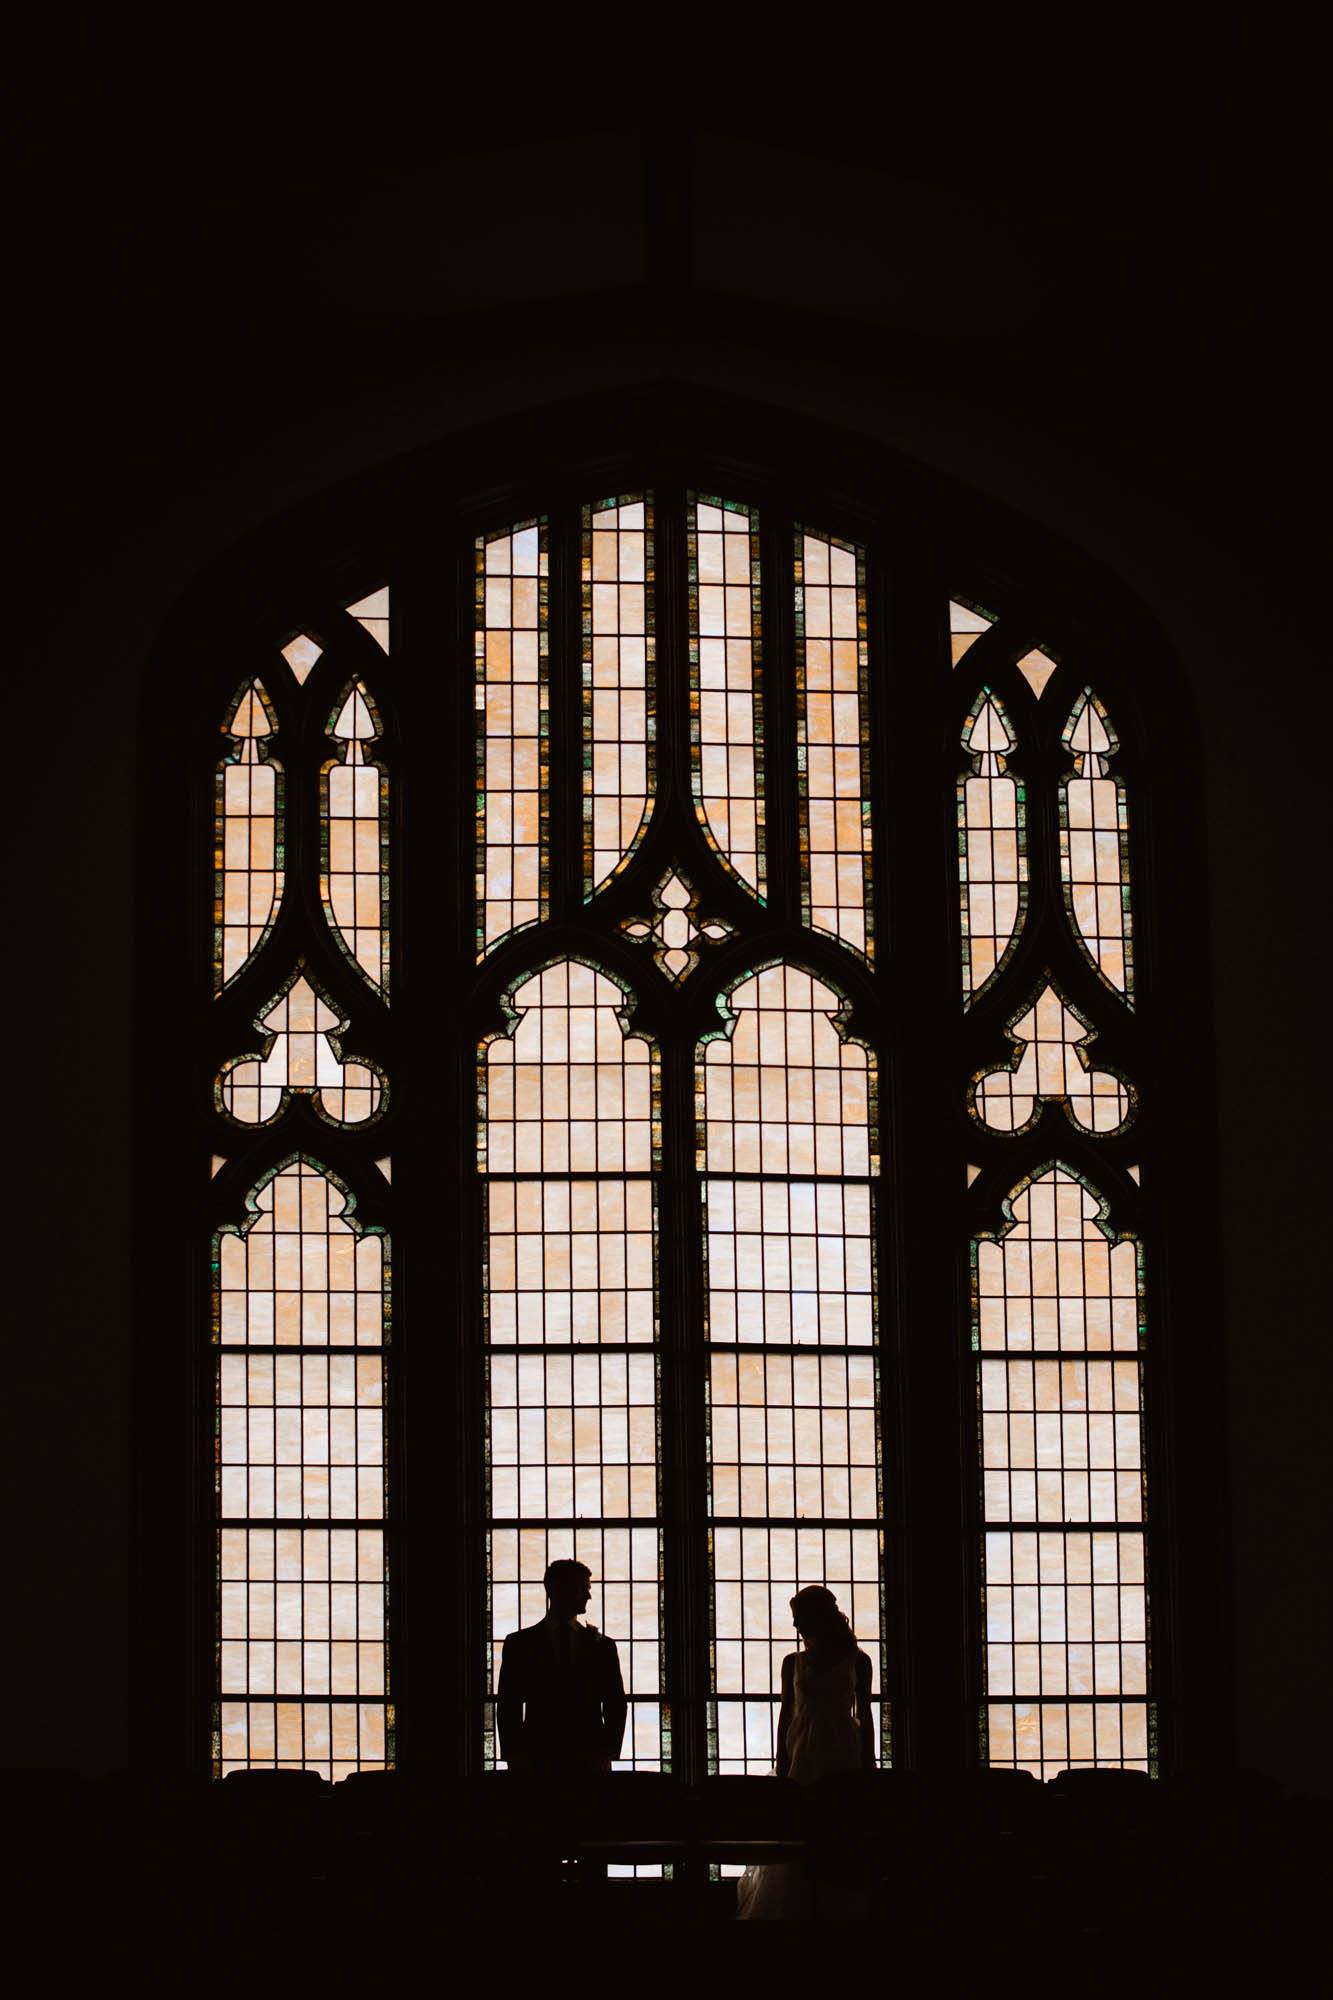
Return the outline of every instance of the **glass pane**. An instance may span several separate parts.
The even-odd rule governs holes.
[[[1015,747],[1002,704],[988,689],[983,691],[969,716],[961,739],[972,769],[958,785],[959,842],[964,998],[969,1005],[1008,959],[1018,938],[1027,901],[1026,806],[1024,786],[1007,772],[1007,753]]]
[[[543,519],[476,542],[476,700],[478,723],[477,877],[476,894],[478,957],[514,930],[540,920],[548,911],[547,855],[549,691],[548,680],[549,617],[546,524]]]
[[[275,719],[262,683],[254,679],[240,691],[222,731],[234,744],[217,769],[215,791],[214,987],[219,991],[240,973],[271,930],[281,898],[284,880],[282,841],[282,770],[270,754],[267,739],[274,732]]]
[[[1126,794],[1123,779],[1110,771],[1110,760],[1119,746],[1108,716],[1092,689],[1085,689],[1076,703],[1061,740],[1073,759],[1073,773],[1062,781],[1060,793],[1060,852],[1066,907],[1086,955],[1108,984],[1133,1004],[1130,893]]]
[[[992,615],[963,600],[949,600],[949,616],[951,665],[956,667],[965,654],[981,635],[994,622]]]
[[[868,759],[869,726],[864,562],[860,550],[803,532],[796,541],[796,632],[798,715],[797,755],[800,782],[803,909],[811,926],[839,938],[868,958],[871,953],[870,867],[871,841]]]
[[[345,692],[329,723],[328,734],[339,747],[337,760],[325,764],[321,802],[321,897],[333,934],[373,987],[387,994],[389,978],[388,873],[389,780],[382,766],[370,758],[370,747],[382,731],[377,713],[364,683],[356,681]]]
[[[762,897],[764,890],[762,748],[758,701],[760,582],[758,517],[736,503],[701,498],[690,508],[689,563],[694,789],[699,815],[713,845],[737,875]]]
[[[714,1768],[725,1771],[770,1769],[782,1658],[797,1646],[788,1602],[797,1589],[816,1582],[833,1590],[871,1661],[876,1692],[882,1671],[880,1439],[878,1429],[872,1225],[874,1062],[868,1051],[840,1034],[841,997],[796,967],[776,965],[744,980],[725,998],[732,1030],[702,1044],[699,1080],[708,1291],[710,1512],[713,1520]]]
[[[655,736],[653,519],[651,497],[630,496],[598,503],[584,510],[582,569],[583,611],[585,891],[589,898],[629,858],[646,826],[654,788],[653,745]]]
[[[384,1421],[387,1261],[384,1238],[348,1221],[345,1193],[314,1163],[298,1159],[277,1172],[250,1196],[251,1220],[242,1230],[226,1229],[215,1238],[217,1371],[218,1671],[215,1774],[256,1766],[309,1767],[332,1779],[393,1762],[386,1640],[385,1460]]]
[[[974,1254],[983,1499],[988,1754],[992,1763],[1017,1765],[1045,1778],[1070,1765],[1102,1763],[1149,1769],[1149,1663],[1144,1534],[1140,1252],[1134,1240],[1110,1235],[1104,1202],[1064,1167],[1051,1167],[1015,1191],[1009,1205],[1014,1221],[1000,1239],[977,1239]]]
[[[1044,1101],[1060,1102],[1075,1125],[1103,1135],[1118,1131],[1128,1118],[1135,1095],[1116,1072],[1094,1068],[1089,1048],[1097,1037],[1082,1016],[1067,1005],[1049,982],[1029,1007],[1008,1024],[1017,1051],[1011,1063],[980,1073],[972,1089],[972,1110],[992,1130],[1015,1134],[1034,1121]]]
[[[223,1113],[242,1124],[267,1124],[284,1110],[293,1092],[311,1096],[317,1111],[331,1122],[350,1124],[365,1122],[380,1113],[386,1093],[383,1073],[373,1066],[344,1058],[336,1051],[332,1037],[347,1024],[301,974],[295,975],[255,1024],[269,1040],[268,1055],[241,1056],[226,1065],[217,1080],[216,1100]]]
[[[610,978],[579,962],[564,961],[524,978],[507,997],[512,1032],[483,1045],[479,1148],[486,1178],[487,1470],[490,1566],[490,1685],[495,1688],[504,1637],[546,1615],[541,1578],[548,1561],[571,1554],[593,1569],[593,1596],[586,1616],[617,1643],[632,1711],[621,1762],[625,1768],[656,1769],[664,1762],[661,1695],[655,1193],[658,1068],[650,1044],[625,1032],[628,997]],[[499,1755],[488,1718],[487,1759]]]

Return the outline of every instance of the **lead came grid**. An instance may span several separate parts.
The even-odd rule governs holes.
[[[582,561],[583,609],[585,889],[590,898],[633,851],[646,824],[653,790],[652,749],[655,736],[652,507],[650,498],[629,497],[584,508]]]
[[[489,1181],[488,1311],[491,1342],[544,1343],[652,1342],[655,1330],[653,1189],[650,1180],[596,1179]]]
[[[654,1182],[657,1081],[652,1049],[623,1028],[626,997],[610,978],[576,962],[564,961],[524,980],[508,997],[513,1033],[484,1045],[480,1153],[490,1169],[486,1184],[487,1414],[492,1688],[505,1635],[545,1615],[541,1578],[548,1560],[573,1553],[593,1570],[593,1598],[587,1616],[617,1642],[632,1713],[622,1762],[626,1768],[661,1769],[660,1592]]]
[[[701,1163],[710,1169],[749,1168],[745,1178],[711,1170],[704,1181],[710,1357],[709,1451],[714,1599],[714,1758],[719,1771],[766,1771],[772,1765],[782,1657],[796,1646],[788,1602],[798,1587],[818,1582],[833,1589],[871,1659],[876,1691],[882,1667],[880,1447],[877,1422],[871,1222],[873,1068],[867,1049],[842,1038],[835,1023],[843,1003],[832,989],[795,968],[778,965],[747,979],[728,996],[733,1033],[703,1045],[700,1083]],[[785,1178],[797,1168],[837,1178]]]
[[[1111,1242],[1100,1225],[1104,1204],[1066,1170],[1052,1167],[1011,1198],[1014,1225],[1000,1241],[980,1240],[976,1246],[979,1407],[983,1493],[989,1761],[1023,1766],[1046,1778],[1069,1764],[1105,1763],[1148,1769],[1148,1638],[1145,1570],[1139,1257],[1134,1241]]]
[[[549,615],[546,522],[540,520],[476,542],[476,701],[478,721],[477,879],[478,958],[512,931],[541,920],[548,910],[546,827],[548,808]]]
[[[379,721],[365,684],[358,680],[347,690],[328,732],[340,747],[340,760],[325,767],[323,800],[323,862],[320,891],[331,929],[372,986],[387,993],[389,981],[388,877],[388,779],[381,767],[370,759],[370,748],[380,733]]]
[[[1076,931],[1090,959],[1110,985],[1132,1003],[1133,995],[1126,794],[1123,780],[1110,773],[1109,758],[1119,746],[1105,711],[1091,689],[1082,691],[1061,739],[1074,758],[1074,773],[1062,781],[1060,795],[1060,856],[1067,908]]]
[[[962,904],[963,978],[965,1000],[970,1004],[1006,960],[1018,932],[1026,902],[1025,797],[1023,788],[1007,771],[1007,755],[1014,743],[1002,704],[986,689],[966,723],[961,741],[973,768],[959,783],[959,869]]]
[[[385,1266],[383,1237],[356,1233],[345,1217],[346,1197],[313,1162],[299,1160],[278,1171],[253,1197],[255,1216],[246,1236],[224,1231],[217,1243],[218,1435],[218,1774],[254,1765],[312,1768],[331,1778],[391,1762],[385,1635],[387,1574],[383,1531]]]
[[[689,546],[694,786],[701,819],[716,848],[740,877],[762,897],[765,888],[763,845],[762,742],[757,698],[759,661],[759,538],[756,516],[734,503],[700,500],[693,506]]]
[[[869,898],[871,827],[868,773],[868,709],[865,681],[867,663],[864,567],[859,550],[805,533],[797,535],[796,636],[803,905],[808,922],[869,957],[872,949]]]
[[[240,747],[217,767],[215,812],[215,909],[214,984],[219,989],[228,984],[244,967],[267,934],[276,915],[284,881],[280,818],[279,766],[263,757],[265,741],[274,731],[273,717],[263,685],[254,679],[241,692],[223,729]]]

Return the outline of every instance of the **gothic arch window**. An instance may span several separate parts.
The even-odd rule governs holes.
[[[1136,718],[1123,665],[1039,630],[942,546],[910,561],[882,520],[737,474],[697,486],[660,476],[599,494],[592,478],[413,529],[364,567],[330,564],[268,582],[213,651],[214,751],[194,773],[213,836],[212,935],[197,968],[207,1085],[209,1275],[197,1384],[212,1460],[200,1477],[206,1608],[195,1721],[212,1711],[214,1767],[485,1769],[496,1758],[491,1705],[500,1638],[540,1615],[546,1561],[573,1552],[594,1569],[593,1616],[619,1643],[632,1705],[624,1764],[686,1776],[768,1770],[790,1595],[809,1581],[834,1588],[874,1663],[880,1759],[929,1764],[952,1728],[976,1760],[1049,1774],[1073,1764],[1157,1768],[1163,1499],[1147,1357],[1154,1253],[1142,1209],[1154,1114],[1143,1063]]]

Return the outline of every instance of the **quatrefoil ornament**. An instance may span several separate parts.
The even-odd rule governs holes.
[[[671,868],[652,891],[653,917],[628,919],[621,926],[626,935],[641,941],[652,940],[654,961],[672,982],[683,980],[698,963],[700,941],[719,941],[731,935],[733,927],[718,918],[700,918],[698,897],[680,873]]]

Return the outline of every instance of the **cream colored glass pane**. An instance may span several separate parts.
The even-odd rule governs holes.
[[[219,1708],[219,1752],[216,1762],[217,1775],[225,1777],[233,1771],[260,1768],[312,1770],[334,1783],[353,1772],[387,1768],[388,1709],[383,1701],[241,1701],[224,1699]]]
[[[989,1757],[1047,1777],[1069,1765],[1108,1763],[1147,1769],[1148,1643],[1141,1362],[1138,1355],[1139,1264],[1132,1240],[1112,1245],[1100,1225],[1103,1203],[1065,1170],[1052,1167],[1012,1198],[1013,1228],[999,1241],[977,1243],[978,1376],[981,1441]]]
[[[317,641],[308,635],[298,634],[288,644],[280,649],[299,685],[303,685],[324,651]]]
[[[254,1198],[256,1215],[246,1234],[223,1232],[218,1239],[218,1334],[223,1345],[375,1347],[382,1342],[384,1306],[384,1238],[374,1233],[358,1233],[345,1218],[346,1196],[314,1166],[299,1161],[267,1181]]]
[[[573,1354],[493,1354],[489,1365],[491,1514],[498,1518],[656,1518],[656,1365],[651,1352],[609,1353],[593,1351]]]
[[[225,1517],[378,1520],[384,1512],[383,1364],[377,1356],[291,1352],[272,1354],[223,1353],[219,1366],[219,1480],[221,1512]]]
[[[880,1530],[833,1524],[787,1525],[771,1522],[715,1524],[711,1535],[715,1614],[716,1691],[720,1768],[763,1772],[773,1767],[773,1735],[783,1656],[800,1648],[790,1609],[790,1599],[808,1584],[821,1584],[833,1591],[872,1664],[872,1686],[878,1694],[880,1606]],[[773,1718],[767,1731],[762,1728],[765,1714]]]
[[[1016,661],[1018,672],[1023,675],[1034,695],[1040,699],[1051,676],[1055,671],[1057,663],[1045,653],[1038,649],[1033,649]]]
[[[387,993],[389,982],[388,876],[388,778],[381,766],[370,759],[370,749],[381,728],[364,684],[357,681],[347,691],[328,732],[340,748],[340,760],[325,765],[322,798],[323,863],[321,873],[321,897],[331,929],[373,987]]]
[[[713,1353],[710,1365],[710,1448],[712,1512],[719,1516],[841,1520],[878,1515],[876,1408],[874,1362],[870,1354]]]
[[[386,586],[345,607],[348,613],[359,622],[387,655],[390,649],[390,593]]]
[[[223,730],[238,745],[218,767],[215,791],[215,922],[214,983],[219,991],[244,968],[272,927],[282,895],[283,885],[280,766],[266,756],[266,740],[274,731],[273,715],[261,682],[254,680],[243,689]]]
[[[542,1577],[550,1561],[571,1557],[586,1564],[592,1573],[592,1595],[584,1617],[616,1643],[630,1711],[619,1769],[655,1770],[661,1768],[661,1595],[662,1561],[659,1531],[655,1525],[613,1527],[583,1523],[561,1526],[493,1527],[489,1540],[489,1572],[491,1580],[491,1687],[497,1686],[503,1638],[512,1631],[540,1622],[546,1611]]]
[[[864,683],[867,664],[864,588],[857,551],[805,533],[800,537],[796,584],[798,717],[797,738],[801,812],[803,905],[806,921],[869,956],[871,951],[869,895],[871,828],[868,788],[868,714]]]
[[[866,1184],[770,1181],[710,1177],[705,1184],[709,1333],[713,1342],[759,1345],[870,1347],[874,1340],[871,1189]]]
[[[1021,1053],[1014,1066],[999,1067],[982,1075],[974,1087],[973,1107],[978,1118],[993,1130],[1009,1133],[1020,1131],[1035,1118],[1041,1103],[1050,1099],[1061,1103],[1074,1124],[1098,1134],[1116,1132],[1125,1122],[1131,1109],[1131,1094],[1117,1074],[1093,1068],[1088,1049],[1096,1037],[1085,1021],[1065,1004],[1049,983],[1031,1007],[1009,1025]]]
[[[487,1294],[488,1336],[496,1344],[651,1342],[655,1336],[653,1187],[649,1180],[602,1179],[490,1181],[487,1191],[488,1229]]]
[[[1074,772],[1062,781],[1060,796],[1060,855],[1066,905],[1074,930],[1090,960],[1110,985],[1133,1002],[1127,799],[1123,780],[1110,772],[1110,760],[1119,746],[1106,714],[1092,690],[1086,688],[1076,704],[1062,739],[1073,758]]]
[[[713,845],[746,884],[764,895],[762,771],[758,684],[759,541],[757,517],[747,509],[701,499],[693,507],[690,555],[691,573],[690,629],[694,723],[692,750],[694,793],[700,817]]]
[[[951,665],[956,666],[976,640],[993,622],[991,616],[961,601],[949,600],[949,619],[951,650]]]
[[[703,1136],[700,1165],[719,1172],[866,1176],[879,1170],[871,1139],[873,1060],[864,1045],[843,1039],[834,1023],[844,1004],[831,988],[795,967],[776,965],[746,980],[727,996],[726,1004],[734,1023],[731,1034],[708,1041],[702,1050]]]
[[[1014,746],[1002,705],[987,690],[964,729],[962,741],[973,768],[958,786],[964,996],[967,1004],[983,989],[1005,958],[1021,924],[1028,896],[1024,790],[1008,772],[1006,755]]]
[[[484,1169],[497,1173],[650,1171],[654,1163],[656,1115],[652,1050],[646,1041],[626,1034],[620,1016],[629,1009],[626,996],[611,979],[578,962],[564,961],[524,980],[509,996],[516,1023],[511,1037],[493,1039],[486,1045],[482,1079],[483,1105],[481,1136]]]
[[[585,890],[589,897],[614,874],[633,851],[647,823],[653,790],[652,745],[655,732],[653,597],[653,543],[651,502],[641,498],[585,509],[583,534]]]
[[[333,1779],[390,1763],[386,1621],[384,1383],[384,1239],[355,1232],[345,1218],[346,1198],[318,1168],[300,1160],[281,1170],[253,1196],[255,1216],[246,1235],[224,1231],[217,1239],[217,1488],[219,1579],[216,1773],[254,1767],[312,1768]]]
[[[279,1115],[293,1092],[309,1094],[322,1114],[332,1121],[354,1125],[375,1116],[382,1107],[384,1084],[382,1074],[364,1063],[343,1060],[335,1051],[329,1036],[346,1024],[302,975],[297,977],[255,1024],[273,1038],[267,1056],[240,1058],[224,1067],[217,1085],[218,1101],[228,1116],[243,1124],[266,1124]]]
[[[545,522],[534,522],[477,542],[476,700],[478,720],[477,945],[479,957],[510,932],[540,920],[547,913],[546,854],[548,795],[548,559]]]

